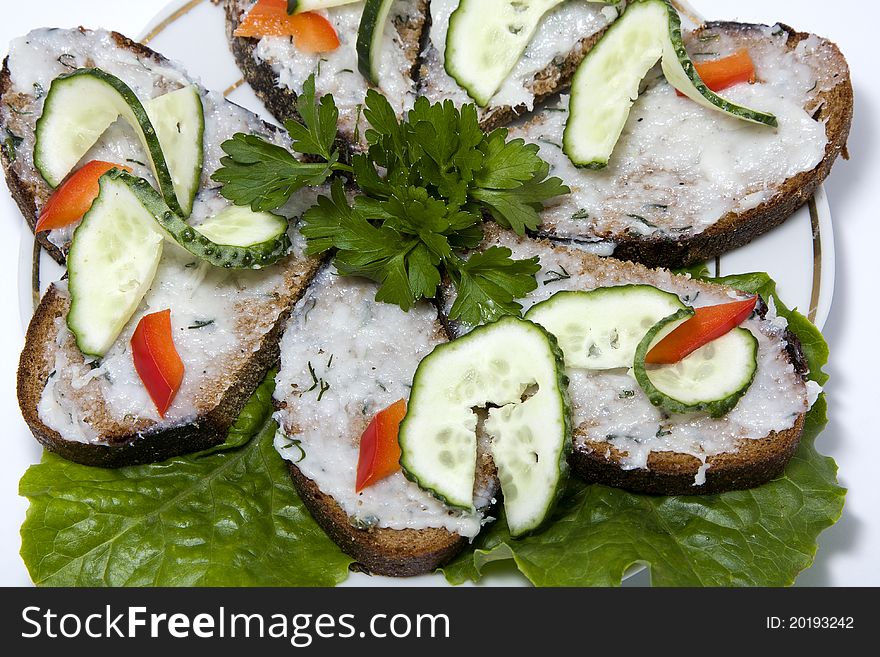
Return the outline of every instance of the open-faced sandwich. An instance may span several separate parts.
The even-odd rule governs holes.
[[[180,513],[168,551],[192,550],[200,564],[204,532],[236,555],[237,583],[283,583],[257,574],[293,538],[325,533],[350,557],[334,556],[333,569],[355,562],[366,572],[398,576],[426,573],[448,564],[455,582],[495,558],[513,558],[534,583],[617,582],[635,561],[659,561],[674,540],[684,583],[758,583],[763,576],[730,564],[789,533],[785,563],[767,583],[787,583],[809,562],[817,534],[841,512],[833,468],[812,450],[807,427],[821,426],[822,340],[813,326],[781,304],[766,277],[714,280],[670,269],[741,245],[783,220],[811,195],[845,145],[853,105],[847,65],[833,43],[786,28],[714,22],[682,35],[678,13],[668,1],[225,0],[231,46],[243,73],[285,130],[276,129],[189,79],[177,65],[113,32],[40,29],[13,43],[0,80],[0,123],[8,185],[42,244],[68,268],[66,279],[49,287],[29,328],[17,381],[22,412],[38,441],[67,459],[90,465],[127,466],[197,452],[190,456],[99,476],[66,470],[64,480],[94,490],[91,497],[37,485],[57,464],[52,456],[21,484],[40,510],[56,496],[76,501],[79,520],[115,491],[144,485],[157,467],[175,494],[151,518]],[[77,561],[75,583],[141,583],[154,567],[134,559],[91,579],[101,549]],[[588,541],[619,543],[631,539],[593,580],[579,563],[570,582],[545,575],[568,572]],[[72,561],[30,542],[24,553],[43,581],[62,584]],[[783,497],[730,519],[721,512],[778,494],[783,470],[810,503],[789,514]],[[225,575],[193,565],[200,575],[147,579],[153,583],[228,583]],[[144,560],[164,564],[164,536],[151,536]],[[26,533],[44,540],[53,530],[32,512]],[[729,552],[707,565],[705,543],[718,538]],[[223,507],[214,528],[201,512],[207,500]],[[277,365],[235,426],[236,417],[273,364]],[[690,530],[701,532],[693,555],[687,547]]]
[[[301,238],[288,231],[288,220],[280,215],[253,212],[226,202],[209,178],[222,157],[221,142],[240,132],[262,136],[273,144],[289,144],[287,137],[255,116],[192,82],[179,68],[152,51],[113,32],[81,30],[37,30],[13,43],[0,78],[0,122],[12,141],[2,157],[10,189],[43,245],[69,268],[66,279],[53,284],[42,299],[29,328],[19,370],[18,390],[22,413],[35,435],[47,448],[82,463],[111,466],[154,461],[220,444],[249,396],[276,360],[281,325],[319,263],[303,255]],[[316,193],[303,191],[305,205],[312,203]]]

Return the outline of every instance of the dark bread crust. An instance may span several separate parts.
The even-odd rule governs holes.
[[[636,492],[663,495],[685,495],[712,494],[755,487],[767,482],[780,474],[797,449],[803,429],[805,416],[800,414],[792,428],[760,439],[738,441],[738,451],[720,454],[706,459],[709,466],[704,485],[694,486],[694,479],[702,464],[695,456],[669,452],[653,452],[648,456],[647,469],[622,470],[618,461],[620,453],[606,443],[590,442],[575,446],[569,460],[573,471],[586,480]],[[610,456],[605,456],[606,449],[610,449]]]
[[[356,559],[361,569],[372,574],[402,577],[428,573],[448,562],[468,543],[466,538],[442,528],[412,529],[399,530],[384,528],[358,529],[350,524],[348,516],[332,497],[323,493],[313,481],[302,474],[295,465],[289,463],[289,470],[296,489],[307,508],[327,534],[347,553]]]
[[[104,435],[107,444],[94,444],[68,440],[41,422],[38,407],[42,393],[53,367],[57,332],[56,319],[66,314],[70,301],[53,285],[46,292],[29,324],[17,374],[17,392],[22,415],[37,440],[46,448],[72,461],[86,465],[112,468],[161,461],[177,455],[195,452],[223,443],[246,402],[263,380],[267,372],[279,360],[279,341],[287,319],[295,302],[306,288],[302,285],[275,324],[261,339],[259,348],[238,364],[236,374],[224,389],[220,402],[188,425],[161,430],[138,431],[120,424],[109,428]],[[311,263],[304,275],[308,279],[317,270],[317,263]]]
[[[38,216],[38,200],[41,207],[51,194],[52,188],[41,179],[32,184],[22,179],[16,172],[12,162],[8,157],[5,148],[0,148],[0,162],[4,170],[8,187],[22,214],[33,232]],[[111,32],[110,35],[119,47],[129,50],[140,57],[148,58],[157,64],[170,64],[168,59],[144,45],[116,32]],[[0,71],[0,105],[11,103],[12,84],[7,55]],[[65,264],[66,254],[57,246],[48,240],[48,233],[35,234],[36,241],[61,265]],[[87,28],[79,27],[80,32],[87,32]]]
[[[843,64],[846,72],[833,88],[819,94],[820,106],[815,110],[814,118],[826,122],[827,143],[822,161],[812,170],[800,173],[786,180],[770,199],[743,213],[728,213],[703,232],[683,239],[657,238],[635,238],[626,234],[613,237],[617,244],[614,254],[616,258],[639,262],[651,267],[677,268],[706,261],[718,255],[743,246],[782,223],[812,197],[818,187],[830,173],[832,166],[840,154],[845,151],[853,114],[853,90],[848,68],[843,55],[835,44],[829,42],[837,60]],[[698,30],[719,29],[732,33],[749,34],[767,26],[732,22],[710,22]],[[790,51],[810,35],[783,25],[779,26],[788,33],[787,47]],[[545,234],[552,239],[557,239],[551,234]]]

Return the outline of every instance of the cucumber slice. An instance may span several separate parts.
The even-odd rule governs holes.
[[[105,354],[136,310],[153,281],[162,254],[163,236],[154,219],[127,185],[111,175],[104,175],[100,180],[100,194],[75,230],[67,261],[71,302],[66,322],[83,354],[98,356]]]
[[[200,186],[203,160],[204,111],[198,88],[194,85],[179,89],[147,101],[144,106],[151,121],[156,130],[156,134],[172,178],[175,195],[185,217],[191,214],[194,200]]]
[[[291,244],[286,229],[279,233],[281,218],[267,213],[255,213],[244,207],[234,210],[228,209],[220,214],[231,213],[214,220],[207,220],[208,232],[221,235],[223,239],[239,239],[252,243],[241,245],[216,243],[198,229],[188,224],[168,207],[161,197],[147,181],[120,170],[113,170],[107,174],[127,186],[164,231],[166,236],[197,257],[215,266],[227,268],[247,268],[258,269],[272,264],[287,254]],[[254,241],[261,236],[267,238],[260,242]],[[233,222],[239,225],[233,232]],[[250,227],[245,225],[250,220]]]
[[[646,285],[625,285],[597,289],[590,291],[565,291],[556,293],[549,299],[532,307],[524,317],[541,325],[557,338],[567,367],[601,370],[632,366],[637,346],[648,331],[660,320],[685,307],[677,295]]]
[[[268,212],[254,212],[249,207],[232,205],[226,208],[216,215],[200,224],[196,228],[200,234],[219,245],[224,245],[244,247],[252,247],[279,239],[288,231],[288,221],[284,217]]]
[[[347,4],[351,4],[360,0],[287,0],[287,13],[292,14],[334,7]]]
[[[496,93],[514,68],[531,41],[544,15],[565,0],[462,0],[450,16],[445,51],[445,70],[480,106],[485,107]],[[587,0],[596,3],[617,5],[620,0]]]
[[[753,381],[757,368],[758,341],[749,330],[738,327],[698,349],[678,363],[668,365],[646,366],[645,357],[649,350],[664,337],[694,314],[691,309],[684,309],[664,318],[651,329],[638,346],[633,365],[634,375],[652,403],[672,413],[688,413],[706,411],[711,417],[720,417],[732,410]]]
[[[378,86],[383,41],[384,29],[393,0],[366,0],[359,26],[356,48],[358,57],[358,68],[364,78],[374,85]]]
[[[663,72],[671,85],[703,106],[720,111],[739,119],[775,127],[777,123],[775,116],[732,103],[709,90],[701,80],[685,49],[678,13],[667,0],[635,0],[583,60],[573,77],[569,115],[563,135],[563,150],[575,166],[597,169],[605,167],[621,134],[638,93],[641,81],[658,60],[662,60]]]
[[[514,68],[528,45],[545,13],[560,4],[564,0],[462,0],[450,16],[445,51],[445,69],[479,106],[485,107]]]
[[[155,129],[144,107],[130,88],[120,79],[97,68],[82,68],[54,79],[47,94],[42,114],[36,124],[36,137],[34,149],[34,164],[45,180],[54,188],[59,184],[114,121],[121,115],[129,123],[138,135],[150,161],[151,167],[167,204],[175,212],[181,215],[182,209],[175,194],[173,181]]]
[[[567,455],[572,445],[567,388],[560,352],[553,337],[537,324],[509,316],[497,322],[477,328],[464,337],[439,346],[420,363],[414,378],[408,410],[400,428],[401,465],[406,476],[451,506],[472,510],[477,450],[475,408],[491,405],[484,427],[491,438],[491,452],[498,470],[508,524],[514,536],[534,530],[549,516],[564,487],[568,472]]]

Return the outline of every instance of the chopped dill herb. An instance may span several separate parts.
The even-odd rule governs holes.
[[[547,285],[571,278],[570,274],[563,266],[559,266],[561,271],[549,270],[547,276],[543,282],[543,285]]]
[[[288,440],[287,444],[281,445],[285,449],[289,449],[295,447],[300,453],[300,457],[294,462],[295,464],[301,462],[305,458],[306,454],[302,446],[301,440],[297,439],[290,438],[286,436],[284,437]]]
[[[311,297],[304,302],[303,318],[303,322],[307,323],[310,312],[315,308],[317,301],[315,297]]]
[[[310,375],[312,378],[312,385],[301,393],[300,396],[317,389],[318,391],[317,401],[321,401],[324,394],[326,392],[330,389],[330,384],[321,377],[318,377],[314,368],[309,360],[307,364]]]
[[[62,53],[57,59],[58,63],[67,68],[74,70],[77,68],[75,59],[73,55],[69,53]]]
[[[626,216],[637,220],[641,222],[646,226],[652,228],[657,228],[657,225],[650,222],[642,216],[637,214],[631,214],[631,213],[626,215]]]
[[[320,378],[320,390],[317,399],[320,402],[325,392],[327,392],[330,388],[330,384]]]
[[[187,327],[189,329],[200,329],[215,323],[215,320],[212,319],[208,320],[195,320],[193,324]]]
[[[536,141],[538,141],[545,144],[553,146],[561,150],[562,148],[561,144],[558,143],[553,141],[541,138],[540,138]]]

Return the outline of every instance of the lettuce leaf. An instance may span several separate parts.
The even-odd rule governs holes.
[[[681,497],[647,496],[572,479],[554,518],[543,532],[520,539],[511,538],[503,518],[484,529],[471,548],[443,569],[452,584],[480,578],[487,563],[511,559],[528,580],[537,586],[572,586],[619,585],[626,570],[637,563],[651,567],[652,584],[663,586],[776,586],[792,584],[797,574],[813,562],[819,533],[836,522],[842,513],[845,491],[837,483],[835,461],[816,452],[813,442],[827,423],[826,402],[823,394],[808,413],[801,445],[782,476],[758,488],[709,496]],[[779,314],[788,320],[790,329],[800,340],[811,371],[809,377],[821,384],[828,379],[822,368],[828,359],[828,348],[820,332],[802,315],[785,307],[776,294],[776,285],[766,273],[754,273],[707,280],[761,295],[767,301],[772,298]]]
[[[272,445],[276,424],[270,419],[274,376],[272,372],[251,398],[223,445],[197,454],[174,458],[161,463],[109,470],[74,464],[46,451],[41,463],[30,467],[20,482],[20,493],[31,501],[21,532],[21,554],[35,584],[49,586],[263,586],[332,585],[346,579],[351,560],[322,531],[296,495],[285,464]]]

